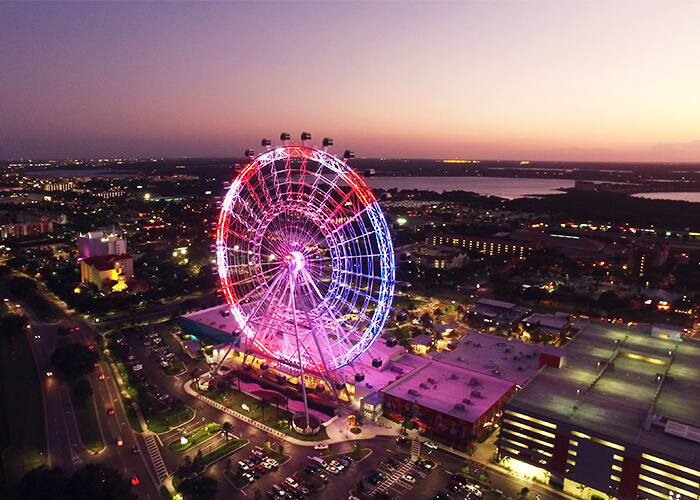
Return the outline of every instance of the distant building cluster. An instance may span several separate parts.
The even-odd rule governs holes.
[[[12,237],[16,237],[45,234],[53,232],[53,221],[42,218],[43,219],[30,222],[26,222],[8,223],[0,225],[0,237],[5,238]]]

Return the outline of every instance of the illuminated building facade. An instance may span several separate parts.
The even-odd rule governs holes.
[[[428,362],[380,390],[383,395],[383,411],[397,419],[407,418],[415,422],[423,431],[426,436],[463,450],[468,449],[487,427],[491,426],[503,407],[503,403],[516,391],[516,384],[510,381],[434,360]]]
[[[651,328],[630,329],[626,326],[613,326],[606,322],[592,322],[567,345],[567,364],[559,370],[546,367],[505,404],[498,451],[514,469],[525,467],[532,475],[563,487],[565,491],[577,496],[589,489],[591,497],[660,500],[679,500],[698,499],[700,492],[700,342],[686,339],[679,341],[652,336]]]
[[[499,255],[511,255],[523,259],[539,247],[539,242],[525,241],[516,241],[505,238],[474,236],[443,233],[429,233],[427,236],[427,242],[432,245],[441,246],[452,246],[482,253],[490,256]]]
[[[110,229],[101,229],[89,232],[84,235],[80,235],[77,239],[79,258],[84,258],[107,255],[118,255],[125,254],[127,250],[127,244],[123,232],[117,231],[115,227]]]
[[[30,235],[35,235],[53,232],[53,221],[42,218],[43,219],[31,222],[13,223],[4,224],[0,225],[0,238],[27,236]]]
[[[108,255],[85,258],[80,262],[81,268],[81,281],[86,284],[91,283],[97,286],[99,290],[109,289],[116,291],[126,288],[125,282],[129,279],[133,278],[133,258],[129,255],[124,254],[120,255]]]

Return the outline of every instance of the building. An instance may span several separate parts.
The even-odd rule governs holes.
[[[78,250],[78,254],[79,258],[84,258],[108,255],[121,255],[127,253],[127,245],[124,233],[113,226],[111,229],[105,228],[90,232],[77,238]]]
[[[53,233],[53,221],[45,217],[40,217],[32,221],[28,221],[13,223],[9,223],[0,225],[0,237],[4,238],[13,237],[17,237],[35,235],[49,233]]]
[[[434,340],[432,336],[428,334],[420,334],[411,340],[411,347],[412,351],[416,354],[422,355],[426,355],[429,350],[434,343]]]
[[[570,315],[563,313],[547,314],[535,313],[523,319],[521,326],[523,338],[538,344],[542,343],[559,345],[570,331]]]
[[[514,331],[520,323],[530,312],[530,310],[512,303],[490,299],[483,298],[478,300],[476,304],[467,313],[471,323],[484,328],[482,329],[497,329],[505,331]]]
[[[382,394],[378,392],[374,392],[366,397],[360,397],[360,413],[362,416],[376,422],[379,417],[383,415],[383,401],[384,399]]]
[[[396,419],[408,419],[416,423],[429,438],[447,443],[462,450],[468,449],[473,443],[494,421],[501,411],[503,404],[516,390],[516,385],[512,382],[460,367],[432,360],[415,369],[379,391],[384,394],[384,412]]]
[[[552,346],[526,343],[518,339],[507,339],[501,336],[471,330],[467,330],[465,334],[458,340],[454,340],[449,349],[428,354],[429,358],[448,364],[461,367],[487,375],[502,378],[523,387],[543,366],[547,365],[557,368],[563,365],[565,357],[565,349]]]
[[[511,240],[505,237],[495,236],[490,237],[463,235],[444,233],[429,233],[427,236],[427,243],[437,246],[452,246],[482,253],[490,256],[499,255],[510,255],[523,259],[535,250],[539,249],[540,243],[537,241],[523,241]],[[500,236],[507,236],[506,233]]]
[[[602,498],[665,500],[697,499],[700,494],[700,342],[683,338],[670,339],[652,335],[649,328],[639,328],[599,321],[591,321],[567,345],[566,364],[559,369],[546,366],[526,385],[505,404],[498,445],[500,455],[509,458],[508,464],[515,469],[562,487],[577,497],[585,490]]]
[[[427,268],[442,269],[452,269],[464,265],[467,260],[467,255],[463,252],[454,248],[423,244],[409,244],[395,249],[401,261],[408,262]]]
[[[670,246],[665,243],[652,244],[646,243],[641,243],[627,250],[628,260],[628,270],[634,275],[641,276],[653,269],[663,266],[668,260],[670,250]]]
[[[97,286],[99,290],[111,290],[116,291],[126,288],[126,281],[133,278],[133,260],[131,256],[126,254],[120,255],[107,255],[85,258],[80,262],[81,268],[81,281],[86,284],[91,283]]]

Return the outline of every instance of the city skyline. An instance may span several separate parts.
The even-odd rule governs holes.
[[[3,108],[0,118],[0,158],[178,157],[241,156],[246,147],[258,148],[262,137],[276,138],[283,129],[297,142],[300,131],[309,130],[317,144],[326,135],[334,138],[339,149],[354,149],[358,156],[375,157],[660,162],[700,162],[700,70],[692,63],[700,37],[694,25],[700,6],[689,2],[400,2],[46,3],[0,3],[0,42],[7,52],[0,80]]]

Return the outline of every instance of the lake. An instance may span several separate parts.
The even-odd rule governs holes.
[[[376,176],[364,179],[370,187],[387,190],[392,188],[403,189],[414,189],[434,191],[440,193],[447,191],[471,191],[483,196],[495,196],[510,199],[549,194],[561,194],[560,188],[573,188],[574,180],[564,179],[515,178],[505,177],[473,177],[461,176],[419,177],[380,177]]]

